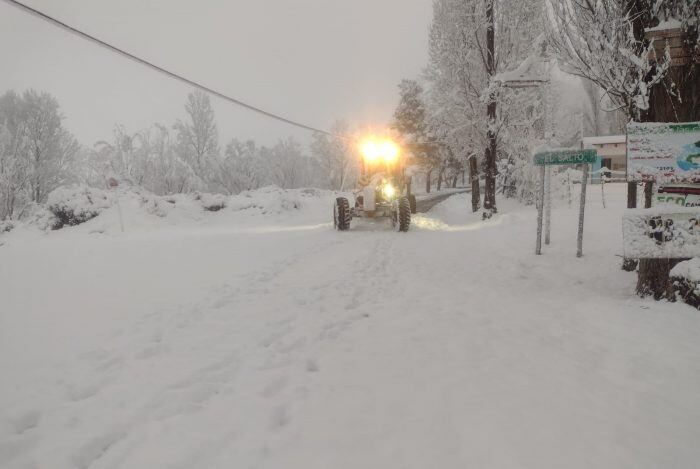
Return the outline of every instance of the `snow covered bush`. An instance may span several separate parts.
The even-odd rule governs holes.
[[[0,221],[0,234],[6,233],[11,231],[14,227],[14,223],[8,220],[9,221]]]
[[[199,193],[198,192],[194,194],[194,199],[200,203],[202,207],[205,211],[214,212],[218,211],[226,207],[227,203],[227,196],[221,194]]]
[[[674,289],[676,293],[676,297],[681,299],[688,304],[699,309],[700,309],[700,256],[695,258],[681,262],[672,269],[670,274]]]
[[[56,219],[51,229],[59,229],[67,225],[72,226],[83,223],[95,217],[105,209],[111,207],[111,201],[106,192],[83,184],[74,184],[76,185],[63,186],[56,189],[48,195],[47,208],[56,218]]]
[[[42,231],[49,231],[57,224],[58,220],[56,216],[43,205],[36,203],[30,203],[23,209],[19,219],[23,224],[33,226]]]

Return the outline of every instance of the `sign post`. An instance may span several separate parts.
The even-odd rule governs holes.
[[[577,257],[582,257],[583,253],[582,249],[583,241],[584,215],[585,216],[586,193],[589,164],[583,164],[582,167],[581,195],[580,209],[579,214],[578,232],[577,239]]]
[[[556,150],[536,153],[534,160],[535,165],[540,166],[540,185],[538,193],[538,209],[536,254],[541,255],[543,214],[546,204],[546,223],[545,244],[549,244],[550,240],[551,212],[551,186],[550,165],[578,165],[582,168],[581,195],[577,244],[577,257],[582,257],[583,232],[587,183],[589,165],[595,162],[597,158],[596,150],[584,149],[586,150]],[[547,193],[545,196],[545,185],[547,185]]]
[[[546,168],[545,193],[545,244],[548,245],[550,244],[551,218],[551,192],[552,188],[551,171],[551,166],[547,164]]]
[[[541,255],[542,236],[542,230],[544,197],[544,193],[545,167],[541,165],[540,170],[540,186],[538,191],[537,200],[536,199],[538,213],[537,222],[536,254],[537,255]]]

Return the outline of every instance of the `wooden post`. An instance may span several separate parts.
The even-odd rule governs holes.
[[[579,217],[578,233],[577,244],[577,257],[582,257],[583,234],[584,224],[585,207],[586,199],[586,193],[588,174],[589,165],[584,163],[582,169],[581,192],[581,197]]]
[[[645,204],[644,207],[647,208],[651,208],[652,204],[653,190],[653,182],[649,181],[650,182],[645,182],[644,189],[645,200]]]
[[[541,255],[542,237],[543,211],[544,200],[545,178],[545,167],[544,165],[540,167],[540,186],[538,191],[537,204],[538,215],[537,218],[537,227],[536,250],[536,255]]]
[[[551,188],[552,184],[551,175],[551,166],[546,166],[545,191],[545,244],[548,245],[550,244],[551,218]]]
[[[637,182],[628,182],[627,187],[627,208],[632,209],[637,207]]]

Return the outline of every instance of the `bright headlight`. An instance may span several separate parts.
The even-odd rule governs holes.
[[[385,184],[383,187],[382,191],[385,198],[389,199],[393,198],[393,197],[395,193],[396,192],[394,187],[390,184]]]
[[[380,156],[380,149],[375,142],[371,141],[367,141],[362,144],[361,149],[363,156],[368,163],[372,163],[376,161]]]
[[[395,163],[398,157],[399,150],[396,144],[388,140],[381,143],[380,147],[382,156],[387,164],[391,164]]]
[[[400,152],[399,146],[389,139],[379,140],[373,137],[369,137],[360,143],[359,150],[366,163],[373,165],[382,162],[389,165],[394,165],[398,160]]]

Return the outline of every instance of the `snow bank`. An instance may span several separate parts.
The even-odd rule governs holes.
[[[59,188],[50,194],[46,206],[36,205],[26,209],[21,220],[0,225],[0,235],[7,236],[10,231],[24,231],[48,232],[62,228],[90,234],[97,233],[115,235],[123,233],[144,233],[155,229],[179,227],[234,226],[296,224],[330,222],[332,202],[339,194],[329,191],[310,188],[298,189],[283,189],[271,186],[230,196],[206,193],[177,194],[160,196],[138,187],[122,187],[109,191],[100,190],[83,185],[73,185]]]
[[[686,261],[682,262],[676,265],[671,271],[671,277],[678,278],[684,278],[694,282],[700,282],[700,257],[696,257]]]

